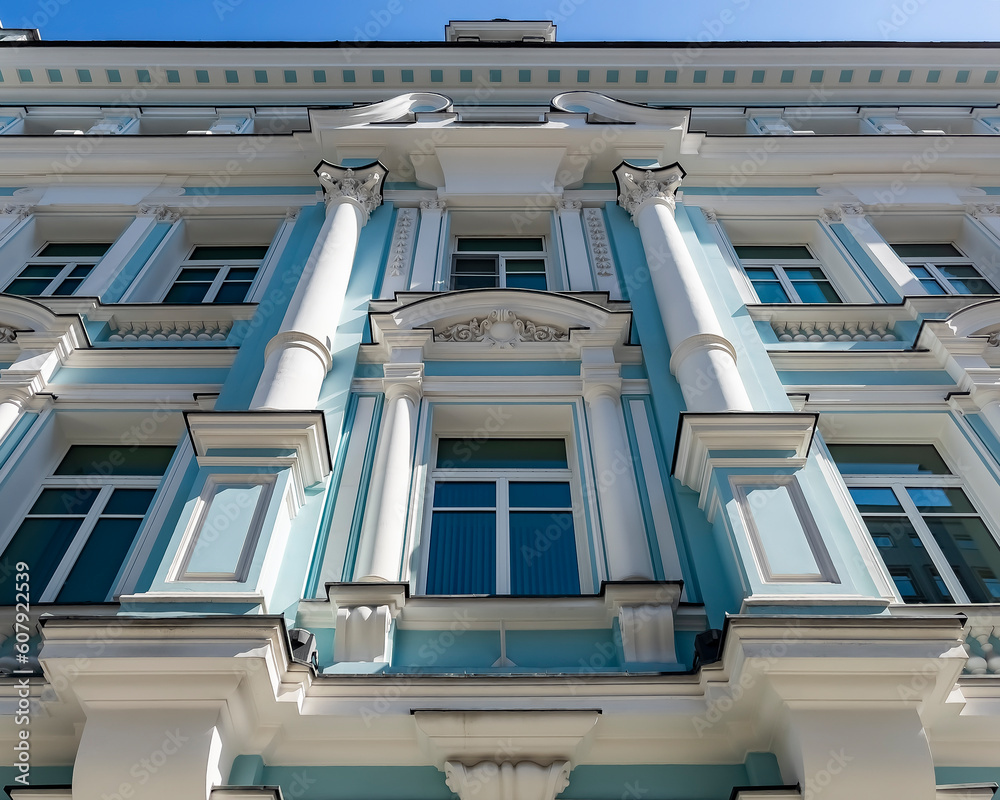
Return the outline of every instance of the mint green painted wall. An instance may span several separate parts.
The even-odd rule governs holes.
[[[325,205],[320,203],[302,209],[247,330],[227,381],[223,386],[215,407],[219,411],[247,410],[264,365],[264,350],[268,341],[276,334],[325,218]]]
[[[639,337],[643,344],[646,370],[649,377],[655,435],[659,435],[663,452],[668,459],[673,457],[680,413],[685,407],[679,386],[669,371],[669,349],[659,309],[649,283],[649,272],[639,234],[628,214],[614,203],[606,203],[605,220],[611,247],[622,283],[631,298],[634,318],[633,338]],[[721,628],[726,613],[737,613],[743,595],[736,583],[726,577],[727,569],[733,566],[731,553],[720,549],[705,515],[698,507],[698,496],[671,477],[667,485],[668,504],[676,509],[678,523],[675,532],[689,557],[692,570],[687,591],[705,602],[711,626]]]
[[[109,286],[101,297],[102,303],[110,304],[119,302],[124,294],[171,228],[171,223],[165,222],[159,222],[153,226],[131,257],[121,268]]]

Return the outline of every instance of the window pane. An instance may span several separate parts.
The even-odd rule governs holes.
[[[93,269],[93,265],[87,265],[81,266],[74,267],[70,273],[69,277],[74,278],[82,278],[88,276]]]
[[[510,517],[511,595],[562,595],[579,594],[580,590],[572,514],[556,512],[511,512]]]
[[[758,245],[750,246],[735,246],[735,250],[739,259],[753,259],[782,260],[813,259],[807,247],[801,245],[797,246]]]
[[[1000,547],[981,519],[970,517],[941,517],[929,516],[924,519],[973,603],[987,603],[1000,601],[1000,597],[992,592],[1000,579]]]
[[[906,517],[866,517],[865,522],[876,545],[905,602],[938,603],[948,603],[953,602],[940,578],[926,549],[921,546],[916,531]]]
[[[506,283],[507,288],[533,289],[534,290],[544,291],[547,287],[546,278],[544,274],[528,274],[522,273],[507,276]]]
[[[499,261],[494,258],[461,257],[454,260],[454,273],[459,274],[496,275],[498,271],[498,267]]]
[[[976,511],[964,492],[958,488],[908,488],[907,492],[916,505],[919,511],[931,513],[975,513]]]
[[[427,584],[427,594],[496,594],[496,517],[494,512],[454,512],[436,511],[433,515],[431,527]]]
[[[813,283],[801,282],[794,282],[794,288],[798,293],[802,302],[807,303],[838,303],[842,302],[830,283],[823,281],[818,281]]]
[[[434,508],[494,508],[496,504],[496,486],[494,482],[437,482],[434,488]]]
[[[772,268],[748,267],[745,271],[748,276],[753,280],[763,279],[764,280],[777,281],[777,274]]]
[[[902,512],[902,509],[892,489],[887,487],[868,488],[852,487],[848,489],[860,512]]]
[[[981,277],[975,277],[973,278],[954,278],[950,279],[950,283],[957,293],[968,295],[983,295],[994,294],[995,290],[991,284]]]
[[[237,268],[231,268],[228,272],[225,279],[227,281],[247,281],[252,282],[256,277],[259,268],[251,267],[241,267]]]
[[[164,299],[164,303],[201,303],[209,290],[211,284],[205,283],[191,283],[187,284],[179,283],[171,287]]]
[[[48,243],[38,255],[42,257],[83,258],[94,258],[103,256],[110,247],[110,243]]]
[[[962,257],[961,253],[951,243],[912,243],[910,244],[894,244],[890,245],[899,257],[906,258],[924,258],[928,259],[946,257]]]
[[[920,282],[929,295],[943,295],[947,293],[942,286],[934,279],[921,279]]]
[[[510,482],[509,487],[509,507],[514,508],[572,508],[572,503],[569,483],[557,482]]]
[[[102,516],[113,515],[134,515],[145,516],[156,490],[149,489],[116,489],[102,511]]]
[[[16,592],[16,564],[21,561],[29,564],[32,596],[36,602],[50,580],[83,520],[77,517],[57,519],[25,519],[0,558],[0,605],[14,605]]]
[[[842,474],[951,474],[933,445],[912,444],[830,444],[829,449]]]
[[[23,296],[30,296],[41,295],[48,288],[50,281],[47,279],[15,279],[4,291],[8,294]]]
[[[564,439],[490,439],[482,442],[467,439],[440,439],[438,447],[437,468],[506,469],[511,468],[568,469]]]
[[[826,276],[820,268],[794,268],[786,267],[784,271],[786,275],[789,279],[794,281],[799,280],[826,280]]]
[[[262,260],[266,254],[268,247],[263,245],[259,246],[237,245],[224,245],[222,246],[198,246],[194,248],[189,260]]]
[[[53,290],[52,295],[57,296],[68,296],[72,295],[82,282],[82,280],[74,279],[65,279]]]
[[[142,522],[141,518],[125,519],[103,519],[99,520],[57,596],[56,602],[63,603],[92,602],[104,602],[112,589],[114,582]]]
[[[538,259],[507,259],[505,262],[505,269],[508,274],[513,272],[522,273],[545,273],[545,261]]]
[[[28,515],[60,515],[65,516],[74,515],[85,516],[100,493],[98,489],[73,488],[66,488],[64,489],[44,489],[30,510]]]
[[[538,237],[517,238],[509,237],[462,237],[458,239],[457,251],[462,252],[540,252],[544,250],[543,239]]]
[[[497,276],[463,275],[457,275],[453,277],[453,289],[458,290],[489,288],[496,288],[497,284]]]
[[[922,279],[925,278],[932,278],[930,271],[926,267],[918,266],[911,266],[910,269],[913,274],[917,277]]]
[[[186,268],[181,270],[177,280],[185,282],[206,282],[211,283],[218,274],[219,269],[191,268]]]
[[[29,265],[23,268],[19,274],[20,278],[52,278],[58,275],[65,265],[59,265],[53,264],[51,265]]]
[[[123,446],[107,445],[73,445],[54,473],[58,475],[125,475],[158,476],[164,473],[175,448],[171,446],[149,446],[128,448]]]
[[[752,281],[754,289],[761,303],[789,303],[790,299],[785,291],[779,283],[767,281]]]
[[[228,303],[232,303],[236,304],[245,302],[247,296],[252,285],[250,282],[233,282],[227,281],[222,284],[216,296],[212,302],[217,304]]]

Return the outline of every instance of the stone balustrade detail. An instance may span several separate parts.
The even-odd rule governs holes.
[[[884,321],[832,322],[800,322],[772,321],[771,326],[779,342],[848,342],[852,341],[887,342],[897,341],[897,336],[892,332],[891,323]]]

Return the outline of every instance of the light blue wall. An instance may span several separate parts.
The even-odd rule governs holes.
[[[124,294],[143,268],[149,258],[165,237],[171,227],[171,223],[163,222],[157,222],[147,234],[132,256],[122,267],[101,297],[101,303],[110,304],[119,302]]]

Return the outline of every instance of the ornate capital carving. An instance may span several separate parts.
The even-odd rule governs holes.
[[[842,214],[840,210],[836,208],[832,208],[828,209],[823,209],[820,215],[821,221],[828,224],[837,223],[842,221]]]
[[[159,222],[175,223],[180,216],[178,211],[162,205],[157,206],[149,205],[141,205],[137,211],[137,216],[152,216]]]
[[[667,205],[673,210],[675,202],[674,196],[686,172],[677,163],[664,167],[658,167],[654,169],[645,169],[623,162],[615,169],[614,174],[618,188],[617,203],[634,217],[647,202],[657,202]]]
[[[352,201],[363,210],[365,220],[382,203],[384,178],[389,171],[378,161],[356,169],[330,164],[324,161],[315,170],[324,192],[328,205],[341,199]]]
[[[561,342],[568,341],[568,332],[551,326],[540,325],[528,320],[520,319],[512,309],[494,309],[485,319],[472,318],[469,322],[454,324],[435,335],[438,342],[488,342],[491,347],[501,349],[515,348],[520,342]]]
[[[0,208],[0,212],[4,215],[11,215],[16,217],[16,221],[19,222],[25,219],[33,213],[35,207],[28,205],[22,205],[8,204]]]
[[[714,209],[706,208],[702,208],[702,212],[707,222],[715,224],[717,221],[717,214]]]
[[[463,800],[505,800],[510,797],[519,800],[552,800],[569,785],[570,762],[563,760],[544,766],[529,761],[513,762],[482,761],[472,766],[467,766],[459,762],[449,761],[445,763],[446,785]]]
[[[557,204],[557,209],[560,211],[579,211],[582,207],[582,202],[575,200],[560,200]]]
[[[977,219],[987,216],[995,216],[1000,214],[1000,208],[995,204],[974,204],[966,207],[966,212],[971,216]]]
[[[994,347],[1000,347],[1000,331],[995,331],[988,336],[987,342],[989,346]]]
[[[837,208],[842,216],[855,217],[864,217],[866,212],[863,205],[859,204],[842,204]]]
[[[291,222],[297,220],[302,209],[298,207],[286,209],[285,216],[285,220]]]
[[[420,208],[422,211],[431,210],[443,211],[446,207],[446,201],[442,200],[425,200],[420,202]]]
[[[17,336],[17,332],[14,328],[6,326],[0,326],[0,344],[15,343]]]

